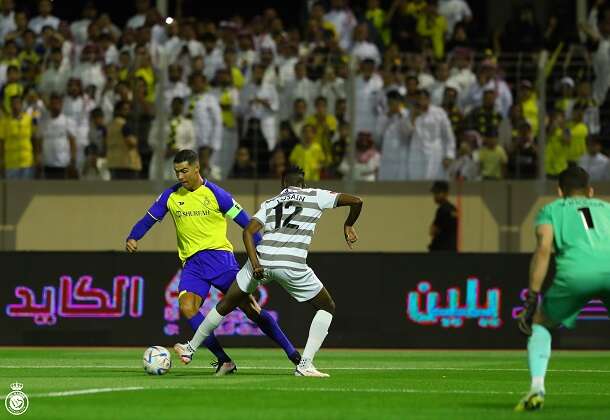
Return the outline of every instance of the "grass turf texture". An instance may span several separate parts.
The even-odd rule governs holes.
[[[12,382],[22,382],[29,397],[29,410],[20,418],[39,419],[224,419],[270,420],[281,419],[373,419],[377,420],[400,419],[515,419],[532,416],[538,419],[593,419],[610,418],[610,352],[554,352],[547,378],[546,406],[540,413],[515,413],[511,410],[529,386],[525,351],[367,351],[323,349],[316,360],[317,368],[332,375],[326,379],[294,377],[291,366],[281,351],[274,349],[229,349],[239,369],[237,374],[221,378],[213,377],[207,353],[201,352],[190,366],[176,365],[176,357],[172,354],[174,366],[168,375],[158,377],[146,375],[141,366],[143,348],[0,348],[0,392],[3,400]],[[0,418],[14,418],[4,408],[0,407]]]

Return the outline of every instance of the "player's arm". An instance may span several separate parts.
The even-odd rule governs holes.
[[[348,206],[350,207],[350,211],[344,223],[344,233],[345,239],[350,249],[353,248],[353,244],[359,239],[353,227],[359,217],[363,203],[362,199],[356,196],[344,193],[340,193],[337,199],[336,207],[343,207]]]
[[[167,212],[167,201],[174,188],[170,188],[162,193],[153,204],[146,213],[133,227],[126,240],[126,251],[132,253],[137,251],[137,242],[144,237],[149,230],[153,227],[156,222],[160,222]]]
[[[220,211],[226,216],[230,218],[243,229],[246,229],[249,225],[251,219],[249,214],[237,203],[229,193],[211,182],[209,180],[206,185],[214,194],[218,202]],[[254,236],[255,243],[258,243],[262,239],[261,234],[257,232]]]
[[[541,224],[536,227],[537,246],[531,260],[529,274],[529,286],[526,299],[524,305],[524,309],[519,316],[518,321],[518,325],[520,329],[525,335],[530,336],[532,321],[537,308],[539,295],[546,277],[552,252],[553,241],[554,237],[552,225],[548,224]]]
[[[260,235],[259,231],[263,228],[263,224],[256,219],[254,217],[243,231],[243,240],[249,260],[252,266],[253,270],[253,275],[255,279],[261,279],[264,275],[264,271],[259,261],[257,253],[256,254],[255,235],[261,236]]]

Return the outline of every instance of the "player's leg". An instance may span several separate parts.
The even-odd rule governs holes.
[[[532,326],[532,334],[528,339],[527,349],[528,353],[528,364],[531,377],[531,385],[530,390],[514,409],[518,411],[531,411],[541,409],[544,403],[545,387],[545,377],[551,355],[551,331],[561,324],[569,328],[573,328],[578,314],[583,306],[590,298],[589,290],[577,289],[569,282],[556,279],[545,295],[542,304],[537,310],[534,316]]]
[[[274,317],[266,310],[261,308],[252,295],[248,295],[244,301],[239,305],[240,309],[246,314],[249,319],[256,323],[263,332],[283,349],[289,359],[297,366],[301,360],[301,355],[295,348],[291,342],[286,336]]]
[[[316,354],[319,350],[323,342],[326,337],[335,312],[335,303],[327,290],[323,287],[317,295],[308,302],[317,310],[311,323],[308,338],[303,353],[301,362],[295,371],[295,375],[300,376],[305,376],[328,377],[329,375],[317,371],[313,365],[313,360]]]
[[[299,302],[308,302],[317,310],[310,326],[309,334],[301,360],[295,371],[295,376],[327,377],[330,375],[317,371],[313,364],[313,359],[320,348],[328,332],[335,310],[335,304],[332,298],[321,282],[310,267],[303,271],[284,269],[278,269],[272,270],[275,279],[281,284],[283,288]]]
[[[204,318],[199,309],[204,301],[199,295],[192,292],[185,291],[180,293],[179,302],[180,310],[182,314],[187,320],[193,331],[197,331]],[[214,334],[211,334],[201,343],[210,350],[215,356],[220,364],[231,362],[231,358],[225,352]],[[191,363],[192,355],[186,355],[179,358],[185,364]]]
[[[202,278],[201,267],[199,263],[199,256],[197,254],[187,261],[182,270],[178,288],[179,292],[179,302],[180,310],[183,315],[188,321],[193,331],[197,331],[204,318],[199,310],[203,302],[207,297],[211,286],[210,282]],[[212,334],[208,336],[203,344],[215,355],[220,365],[224,363],[231,362],[231,358],[225,352],[215,336]],[[185,364],[190,363],[192,355],[185,354],[179,358]]]
[[[226,315],[239,306],[240,303],[247,297],[250,292],[241,289],[256,287],[253,281],[251,269],[248,275],[248,271],[245,266],[237,275],[237,280],[229,288],[221,301],[207,315],[199,325],[192,339],[185,344],[176,344],[174,347],[179,354],[188,357],[193,355],[207,338],[213,333],[214,329],[218,327]],[[243,284],[241,287],[237,284],[240,278]]]

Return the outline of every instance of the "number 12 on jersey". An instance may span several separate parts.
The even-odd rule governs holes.
[[[294,202],[288,202],[284,203],[278,203],[275,207],[275,230],[280,229],[280,227],[288,228],[293,229],[298,229],[299,227],[298,225],[290,223],[291,220],[301,212],[303,208]],[[296,207],[295,208],[294,212],[287,217],[282,224],[283,208],[288,209],[292,206]]]

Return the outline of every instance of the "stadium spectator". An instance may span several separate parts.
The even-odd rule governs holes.
[[[375,73],[375,60],[366,57],[360,64],[360,74],[356,77],[355,84],[355,95],[358,99],[355,106],[356,110],[355,121],[354,123],[356,132],[374,132],[376,124],[377,112],[377,107],[381,91],[383,87],[383,82],[380,76]]]
[[[472,147],[470,143],[466,141],[461,141],[458,150],[458,155],[456,159],[452,161],[448,169],[449,179],[459,181],[472,181],[480,179],[480,168],[479,164],[475,159],[472,151]]]
[[[354,30],[353,39],[350,54],[359,61],[361,61],[368,58],[374,60],[376,65],[381,65],[381,55],[379,50],[375,44],[369,41],[369,31],[367,23],[360,23]]]
[[[267,141],[265,138],[261,128],[260,120],[252,117],[247,123],[246,133],[242,138],[238,147],[244,147],[248,148],[251,157],[256,166],[258,176],[266,176],[269,170],[270,152]]]
[[[247,120],[256,119],[260,121],[260,127],[268,149],[273,149],[277,140],[276,129],[276,124],[277,114],[279,110],[279,100],[277,91],[274,85],[263,84],[263,79],[265,68],[260,64],[254,64],[252,68],[252,79],[250,83],[246,84],[241,92],[240,103],[242,107],[243,118]]]
[[[508,172],[511,178],[520,179],[533,179],[537,177],[538,171],[538,154],[535,139],[531,125],[523,119],[516,130],[516,134],[507,145],[508,149]]]
[[[11,106],[10,101],[13,96],[22,96],[24,93],[24,88],[21,82],[21,73],[18,66],[14,65],[8,65],[6,72],[6,82],[2,89],[2,111],[7,114],[11,114]]]
[[[483,146],[479,151],[480,172],[483,180],[500,180],[505,178],[507,169],[508,159],[506,152],[502,146],[498,144],[497,130],[493,127],[489,127],[484,133],[484,142]]]
[[[0,177],[8,179],[32,179],[34,176],[34,125],[32,121],[32,117],[24,111],[23,102],[21,96],[13,96],[10,101],[11,109],[11,113],[7,114],[0,118]]]
[[[449,189],[449,184],[445,181],[435,181],[431,189],[434,201],[438,206],[434,219],[430,227],[430,235],[432,239],[428,247],[430,252],[457,252],[457,240],[458,218],[456,207],[448,201]]]
[[[522,80],[520,86],[517,97],[519,97],[517,101],[522,107],[524,118],[526,119],[533,131],[534,136],[537,136],[539,124],[539,116],[538,98],[531,82],[527,80]]]
[[[67,94],[64,98],[62,111],[64,115],[72,120],[75,124],[74,133],[77,148],[76,153],[76,164],[80,169],[84,162],[84,150],[89,143],[89,128],[90,112],[95,108],[95,104],[93,100],[84,94],[82,84],[80,79],[72,78],[68,80],[67,89]]]
[[[70,30],[73,36],[75,43],[79,45],[84,45],[88,40],[88,28],[91,23],[94,22],[98,14],[98,11],[93,1],[89,1],[84,4],[81,15],[81,19],[74,22],[70,26]]]
[[[438,6],[438,13],[444,17],[447,23],[447,37],[451,37],[451,35],[455,33],[456,24],[462,23],[462,28],[472,20],[472,12],[470,7],[465,0],[440,0]]]
[[[174,171],[173,160],[176,153],[181,150],[196,150],[196,142],[192,120],[183,114],[184,106],[184,99],[180,97],[176,97],[172,100],[171,107],[171,115],[168,120],[165,114],[159,115],[154,120],[150,130],[148,140],[151,150],[158,150],[157,145],[162,144],[162,154],[154,153],[150,164],[150,178],[154,178],[156,174],[161,173],[163,179],[170,180],[174,180],[176,176]],[[159,155],[163,157],[159,161]]]
[[[106,181],[110,180],[110,174],[107,169],[102,166],[99,154],[99,150],[95,144],[91,144],[86,147],[84,151],[85,157],[85,162],[81,171],[81,179],[86,180],[101,180]]]
[[[373,27],[384,46],[389,46],[391,39],[391,33],[387,24],[388,22],[386,11],[381,7],[380,0],[368,0],[364,17]]]
[[[481,105],[483,101],[483,92],[492,90],[496,93],[495,98],[495,104],[496,110],[503,116],[508,115],[509,109],[513,102],[513,96],[506,82],[498,77],[497,72],[497,65],[493,60],[488,58],[481,63],[479,71],[476,80],[465,93],[462,106],[466,113],[470,112],[472,109]]]
[[[81,80],[84,87],[85,86],[94,85],[98,91],[102,91],[106,82],[103,72],[103,69],[100,63],[96,58],[98,51],[97,47],[93,44],[88,44],[82,51],[80,58],[80,62],[72,69],[71,77]]]
[[[286,157],[290,156],[295,146],[300,142],[298,137],[292,129],[291,124],[287,121],[281,121],[279,129],[279,138],[274,153],[278,150],[282,151]]]
[[[423,9],[423,13],[420,14],[417,21],[417,32],[424,41],[429,44],[433,52],[434,56],[437,60],[441,60],[445,54],[445,39],[448,29],[447,21],[444,16],[439,14],[438,5],[438,0],[428,0],[427,6]]]
[[[218,100],[222,113],[222,121],[223,125],[222,138],[220,149],[216,155],[214,160],[220,168],[222,173],[223,179],[227,177],[232,167],[238,145],[239,136],[238,127],[239,95],[239,90],[233,85],[230,70],[225,68],[217,70],[216,79],[216,86],[212,89],[212,93]]]
[[[53,10],[52,2],[49,0],[40,0],[38,3],[38,7],[39,15],[31,19],[28,24],[28,28],[35,32],[37,35],[41,34],[44,27],[48,26],[55,30],[57,30],[61,21],[56,17],[51,14]]]
[[[462,112],[458,106],[459,88],[455,82],[450,81],[446,85],[444,90],[442,103],[441,106],[446,113],[451,123],[452,130],[456,138],[460,138],[461,135],[465,128],[465,119]]]
[[[565,76],[561,78],[558,84],[559,98],[555,99],[554,108],[556,110],[560,110],[565,112],[567,118],[570,118],[569,112],[572,108],[575,100],[574,93],[575,84],[573,79],[569,76]]]
[[[3,0],[1,5],[0,22],[0,45],[3,45],[7,34],[16,30],[17,28],[15,21],[15,7],[14,0]]]
[[[324,15],[324,20],[331,24],[339,40],[340,47],[344,50],[348,50],[351,46],[352,33],[356,26],[357,22],[352,12],[345,4],[345,0],[331,0],[331,4],[330,11]]]
[[[138,77],[135,81],[131,114],[129,118],[129,122],[134,134],[138,140],[138,151],[142,165],[142,170],[140,174],[142,178],[146,178],[149,173],[150,162],[152,157],[152,150],[148,143],[149,135],[154,117],[154,104],[151,100],[148,93],[148,84],[142,77]]]
[[[110,171],[112,180],[119,179],[129,180],[138,179],[142,170],[142,164],[140,155],[138,149],[138,138],[128,121],[132,107],[130,102],[121,100],[116,105],[114,118],[108,127],[106,144],[107,148],[107,165]]]
[[[416,106],[412,111],[410,116],[414,129],[411,140],[408,154],[409,180],[429,180],[447,178],[446,170],[455,156],[456,144],[450,121],[443,109],[430,104],[429,92],[420,89]]]
[[[283,120],[289,118],[291,108],[290,105],[294,103],[296,99],[304,99],[306,106],[306,113],[310,113],[313,108],[315,89],[315,84],[307,77],[306,70],[306,64],[302,61],[298,61],[294,66],[294,78],[290,81],[286,83],[282,93],[281,108],[279,111],[279,118]]]
[[[325,154],[319,143],[315,142],[315,128],[311,125],[305,124],[302,130],[301,141],[293,150],[289,158],[290,163],[298,166],[304,170],[306,181],[316,181],[320,180],[322,169],[327,163]]]
[[[413,128],[407,111],[402,109],[401,96],[397,91],[392,91],[387,94],[388,110],[386,114],[379,117],[377,124],[376,136],[381,147],[381,157],[379,167],[379,180],[408,180],[408,156],[409,142]]]
[[[284,173],[288,165],[288,159],[281,149],[276,148],[272,155],[270,162],[269,178],[280,179]]]
[[[610,161],[608,157],[601,153],[602,145],[598,136],[590,136],[587,142],[587,153],[582,156],[578,162],[579,166],[586,170],[589,175],[591,181],[605,181],[610,179]]]
[[[250,179],[255,177],[256,171],[256,166],[251,158],[249,148],[242,146],[237,149],[235,158],[235,162],[229,174],[229,178],[238,179]]]
[[[457,48],[453,53],[451,61],[450,80],[458,85],[460,93],[466,94],[477,81],[477,77],[473,72],[471,68],[471,62],[472,52],[464,48]]]
[[[171,110],[171,105],[174,98],[178,97],[184,99],[188,98],[191,94],[191,90],[183,80],[183,69],[181,65],[173,63],[168,66],[168,82],[165,86],[164,95],[165,103],[168,110]]]
[[[491,128],[498,130],[503,117],[495,108],[496,100],[496,91],[490,86],[485,89],[483,93],[482,104],[471,111],[467,118],[467,125],[469,129],[472,129],[482,133],[488,129]]]
[[[95,145],[95,151],[98,159],[103,159],[105,163],[106,151],[106,145],[107,129],[102,109],[98,107],[92,110],[90,114],[90,122],[89,124],[90,128],[88,132],[88,145]]]
[[[516,103],[510,107],[509,115],[503,118],[499,126],[498,133],[499,131],[499,144],[506,148],[510,148],[510,146],[513,142],[513,140],[519,136],[519,128],[522,126],[523,122],[527,122],[523,114],[523,109],[520,103]]]
[[[330,178],[341,178],[342,175],[339,171],[339,166],[346,156],[348,144],[351,142],[350,137],[350,125],[344,122],[339,124],[338,133],[332,144],[331,159],[327,167],[327,173]]]
[[[335,70],[330,66],[326,66],[323,77],[318,81],[316,83],[316,88],[317,96],[321,96],[326,99],[329,113],[334,115],[337,101],[346,98],[345,80],[342,78],[337,76]]]
[[[357,137],[356,144],[356,154],[354,167],[353,171],[354,179],[360,181],[366,181],[371,182],[377,179],[380,163],[380,154],[374,143],[372,133],[360,132]],[[350,172],[350,163],[348,158],[344,157],[343,161],[339,166],[338,171],[345,176]]]
[[[545,152],[545,160],[544,164],[546,173],[549,178],[555,178],[565,169],[571,164],[576,164],[586,151],[585,139],[582,135],[582,130],[574,136],[569,124],[565,122],[565,117],[561,111],[556,111],[549,127]],[[578,126],[579,130],[583,127]]]
[[[135,3],[137,13],[129,19],[126,24],[127,28],[136,29],[141,27],[145,25],[146,21],[146,15],[151,6],[149,0],[136,0]]]
[[[600,122],[600,113],[598,104],[591,94],[591,83],[586,80],[582,80],[578,83],[576,96],[570,106],[566,108],[566,116],[569,120],[572,116],[572,110],[577,106],[583,107],[584,111],[583,122],[586,124],[590,134],[598,135],[601,129]]]
[[[335,117],[328,112],[326,97],[320,96],[315,99],[315,113],[307,118],[305,124],[313,126],[315,131],[315,141],[321,146],[327,161],[330,159],[331,149],[331,141],[337,130],[337,122]]]
[[[442,106],[443,98],[446,86],[450,76],[449,70],[449,66],[447,62],[440,62],[436,64],[435,73],[435,78],[434,82],[430,85],[429,90],[431,93],[431,104],[438,106]]]
[[[206,78],[202,73],[197,72],[190,75],[190,85],[192,93],[188,105],[187,116],[192,118],[195,131],[196,144],[198,148],[206,147],[210,149],[210,154],[216,153],[220,148],[222,141],[223,122],[222,121],[222,111],[217,98],[208,91],[208,82]]]
[[[69,69],[69,64],[67,60],[64,60],[60,49],[55,49],[50,52],[45,69],[42,74],[38,86],[39,92],[47,98],[52,92],[61,92],[65,91],[69,74],[68,67]]]
[[[463,50],[472,52],[474,50],[473,41],[469,37],[467,32],[466,25],[462,23],[455,24],[455,26],[451,37],[446,45],[446,53],[450,56],[455,55],[459,51]]]
[[[62,179],[73,178],[77,176],[76,159],[77,155],[76,130],[76,125],[73,120],[62,113],[63,103],[63,99],[59,94],[55,93],[50,95],[48,110],[42,116],[39,128],[39,134],[40,142],[37,143],[38,149],[37,153],[42,157],[36,160],[42,165],[42,174],[45,179]]]

